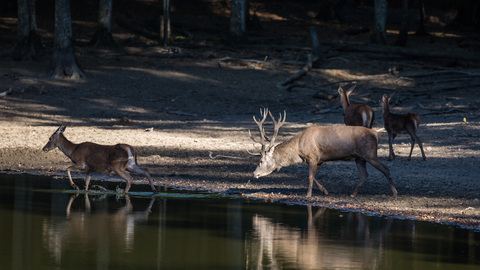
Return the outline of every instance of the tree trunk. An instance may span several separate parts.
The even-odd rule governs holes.
[[[380,44],[387,44],[386,37],[386,30],[387,8],[387,0],[374,0],[374,10],[375,15],[374,22],[374,26],[371,38],[371,43]]]
[[[71,79],[86,78],[84,72],[77,62],[72,41],[72,32],[70,8],[70,0],[55,0],[55,39],[53,59],[52,65],[53,71],[52,78],[58,79],[63,78],[73,78]]]
[[[427,31],[425,29],[425,24],[424,26],[425,19],[426,13],[425,15],[425,10],[424,1],[422,0],[417,0],[417,2],[419,10],[419,18],[418,27],[415,33],[415,35],[419,36],[423,36],[428,35]]]
[[[92,45],[95,47],[110,47],[116,44],[111,33],[112,25],[112,4],[113,0],[100,0],[99,7],[99,14],[98,18],[97,29],[90,43]]]
[[[337,18],[334,8],[335,5],[334,0],[320,0],[320,7],[317,15],[316,15],[315,19],[326,22],[333,21]]]
[[[160,8],[161,12],[160,17],[160,42],[162,42],[164,47],[167,47],[168,43],[168,41],[171,35],[170,20],[170,0],[159,0]]]
[[[231,3],[231,11],[230,30],[233,37],[238,38],[240,39],[244,37],[246,32],[246,25],[248,13],[248,0],[232,0]]]
[[[42,55],[44,51],[40,36],[36,32],[36,19],[35,0],[18,0],[18,34],[19,38],[14,48],[12,55],[13,59],[19,61],[32,60],[36,60]]]
[[[479,5],[478,0],[457,0],[456,2],[458,11],[457,15],[453,21],[452,20],[452,25],[457,25],[461,27],[471,27],[477,24],[478,17]]]
[[[409,16],[409,0],[403,0],[402,7],[402,18],[400,32],[399,30],[399,35],[395,43],[395,45],[400,46],[406,46],[408,36]]]

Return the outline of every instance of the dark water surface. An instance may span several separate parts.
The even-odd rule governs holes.
[[[0,269],[235,269],[480,269],[480,232],[423,222],[364,216],[360,214],[313,207],[276,204],[191,193],[163,193],[155,197],[145,196],[150,193],[134,193],[127,197],[113,195],[64,193],[59,191],[69,189],[68,180],[26,175],[0,175]],[[131,191],[141,191],[143,187],[133,186]]]

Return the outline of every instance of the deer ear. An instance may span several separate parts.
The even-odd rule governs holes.
[[[275,146],[271,147],[268,151],[268,154],[272,154],[274,152]]]
[[[55,133],[60,134],[64,132],[66,127],[65,123],[64,125],[63,123],[57,130]]]
[[[347,95],[351,94],[354,90],[356,86],[355,84],[354,86],[353,86],[349,89],[348,89],[346,93],[347,93]]]
[[[343,87],[339,87],[338,92],[340,94],[342,94],[344,92],[342,88]]]
[[[396,91],[392,93],[388,98],[389,100],[392,99],[393,96],[395,95]]]

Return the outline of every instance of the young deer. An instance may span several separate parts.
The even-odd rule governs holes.
[[[146,176],[150,184],[153,193],[158,193],[148,172],[137,164],[136,152],[132,146],[125,144],[119,144],[110,146],[97,144],[89,142],[84,142],[79,144],[71,143],[63,134],[67,125],[61,125],[51,136],[49,140],[42,150],[47,152],[58,147],[63,153],[73,161],[74,165],[67,168],[67,172],[71,186],[76,189],[80,190],[77,185],[73,182],[70,171],[75,170],[83,170],[87,172],[85,180],[85,190],[88,190],[89,183],[91,178],[92,172],[105,173],[112,170],[125,180],[127,183],[124,193],[128,193],[133,179],[127,171],[142,174]]]
[[[279,128],[285,123],[286,113],[284,112],[283,121],[281,113],[278,121],[275,120],[271,113],[265,108],[261,114],[262,120],[258,121],[253,117],[260,133],[260,139],[258,140],[253,137],[249,131],[250,137],[253,141],[262,144],[261,153],[262,157],[260,163],[254,172],[254,177],[257,178],[268,175],[276,169],[278,170],[283,167],[301,163],[305,161],[309,167],[309,184],[307,193],[307,197],[311,197],[313,182],[323,192],[328,195],[327,191],[315,178],[315,174],[321,164],[328,161],[345,160],[355,160],[360,176],[360,180],[357,185],[351,196],[355,196],[364,182],[368,175],[366,168],[367,162],[384,174],[388,181],[394,196],[396,196],[397,192],[391,177],[388,167],[380,162],[377,156],[377,145],[381,138],[379,134],[375,131],[364,127],[354,126],[316,126],[310,127],[299,133],[281,144],[275,146],[274,143],[277,136]],[[268,112],[274,124],[274,133],[269,142],[262,125],[266,118]]]
[[[411,138],[411,148],[410,153],[407,160],[411,161],[411,157],[415,142],[419,145],[422,154],[423,160],[427,161],[426,158],[421,141],[416,134],[416,131],[420,123],[420,116],[416,115],[412,113],[400,114],[394,114],[390,112],[389,107],[389,102],[395,93],[393,93],[388,97],[386,93],[382,97],[381,101],[383,114],[384,124],[385,128],[388,133],[389,141],[389,161],[395,159],[395,155],[392,144],[393,141],[398,134],[409,134]]]
[[[349,96],[355,88],[355,85],[346,91],[339,87],[338,92],[340,95],[342,106],[344,110],[344,123],[349,126],[363,126],[371,129],[375,118],[375,114],[373,110],[370,106],[362,104],[350,104]]]

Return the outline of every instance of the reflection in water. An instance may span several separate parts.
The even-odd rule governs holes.
[[[297,269],[316,269],[320,267],[328,269],[377,269],[381,264],[382,254],[375,254],[376,250],[381,252],[383,243],[393,220],[388,219],[384,227],[375,233],[375,237],[371,237],[367,217],[357,213],[348,213],[346,226],[340,229],[342,237],[348,237],[354,232],[356,242],[363,243],[359,246],[349,247],[339,246],[328,237],[324,237],[314,222],[325,212],[326,208],[320,208],[312,216],[312,207],[307,205],[307,228],[303,231],[297,228],[275,222],[268,218],[257,215],[253,218],[253,227],[252,234],[256,241],[251,241],[249,247],[247,244],[248,265],[248,269],[281,269],[285,267]]]
[[[46,246],[57,264],[61,264],[62,254],[68,250],[63,247],[69,245],[71,241],[76,241],[96,243],[98,246],[97,261],[105,263],[109,256],[109,243],[112,238],[116,240],[117,244],[126,251],[130,251],[133,248],[135,224],[138,222],[146,222],[155,201],[154,197],[151,198],[148,207],[144,210],[134,212],[129,195],[125,195],[125,205],[119,208],[113,213],[106,211],[96,211],[91,214],[91,202],[88,194],[83,195],[75,194],[71,194],[65,212],[67,217],[60,222],[44,222],[42,228],[43,237]],[[72,204],[77,197],[84,197],[84,208],[76,211],[72,211]],[[107,197],[103,196],[97,199],[103,200]]]
[[[217,199],[170,197],[136,197],[131,195],[123,197],[45,192],[45,190],[65,189],[63,180],[48,182],[48,186],[40,186],[38,178],[17,177],[14,181],[0,181],[0,269],[248,269],[480,269],[480,232],[426,223],[365,216],[359,213],[347,213],[321,208],[272,204],[229,198]],[[34,191],[40,188],[42,192]]]

